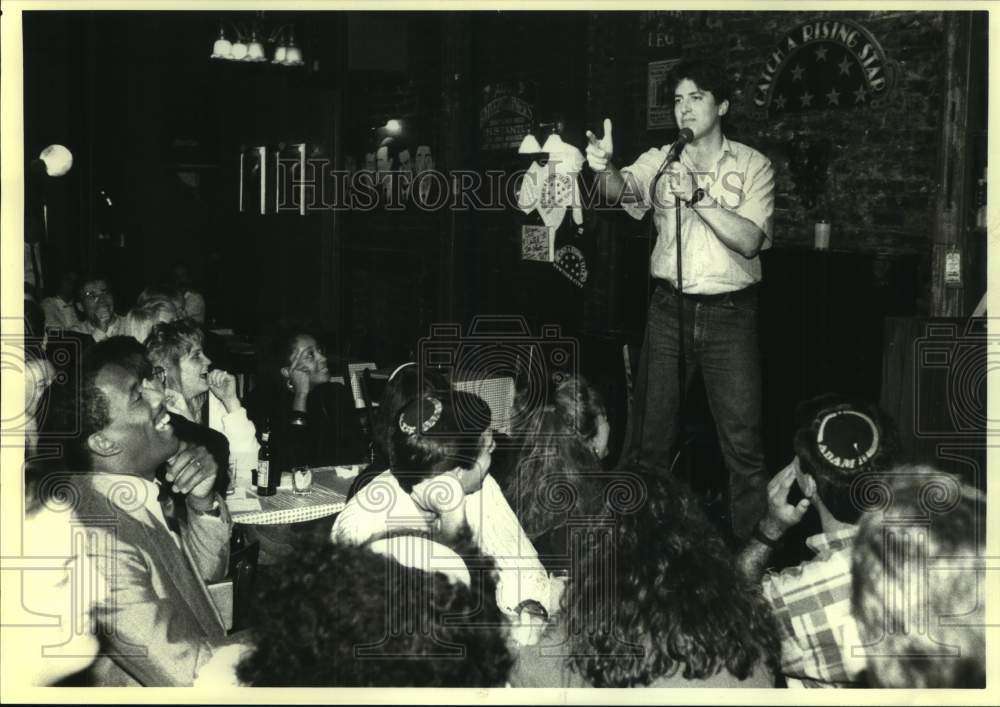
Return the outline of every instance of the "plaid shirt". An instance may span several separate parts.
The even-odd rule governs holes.
[[[806,544],[817,554],[814,559],[778,573],[768,573],[763,580],[763,589],[776,617],[782,644],[782,672],[789,680],[789,686],[822,687],[847,687],[858,686],[859,673],[865,668],[864,656],[852,656],[852,647],[862,646],[850,609],[851,583],[851,552],[857,528],[848,528],[829,534],[820,533],[807,539]]]

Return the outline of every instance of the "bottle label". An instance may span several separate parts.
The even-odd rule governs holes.
[[[945,254],[945,286],[958,288],[962,287],[961,252],[954,248]]]
[[[265,460],[258,461],[257,478],[257,487],[267,487],[269,480],[269,462]]]

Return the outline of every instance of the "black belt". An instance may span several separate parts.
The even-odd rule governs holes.
[[[759,282],[742,289],[716,294],[699,294],[681,293],[669,281],[657,279],[657,287],[663,289],[673,295],[680,295],[683,299],[705,304],[736,303],[744,302],[756,298]]]

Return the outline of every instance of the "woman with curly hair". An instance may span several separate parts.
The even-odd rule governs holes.
[[[550,629],[537,646],[521,649],[511,684],[522,687],[773,687],[779,647],[771,615],[759,587],[742,578],[735,570],[734,560],[725,544],[683,489],[673,482],[626,472],[621,480],[630,480],[637,488],[633,495],[641,501],[632,508],[615,507],[615,498],[608,499],[612,523],[596,524],[576,537],[574,565],[562,601],[562,621]]]
[[[262,611],[247,644],[221,648],[199,675],[196,686],[240,685],[259,687],[497,687],[505,685],[513,660],[506,643],[506,627],[496,606],[490,563],[478,556],[467,535],[446,545],[419,534],[403,532],[372,540],[364,545],[308,544],[276,569],[260,584],[256,599]]]
[[[555,388],[552,403],[530,411],[523,400],[519,400],[514,419],[521,421],[515,433],[521,440],[521,447],[502,475],[501,484],[505,495],[518,517],[526,533],[533,541],[548,569],[554,569],[558,559],[566,556],[566,527],[570,520],[590,517],[601,510],[602,483],[593,476],[602,471],[602,459],[607,456],[610,430],[603,398],[581,375],[563,379]]]

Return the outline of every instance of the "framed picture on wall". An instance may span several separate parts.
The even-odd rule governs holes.
[[[673,113],[673,97],[669,95],[668,77],[670,69],[682,60],[678,58],[652,62],[648,62],[647,117],[647,130],[672,128],[675,123]]]

